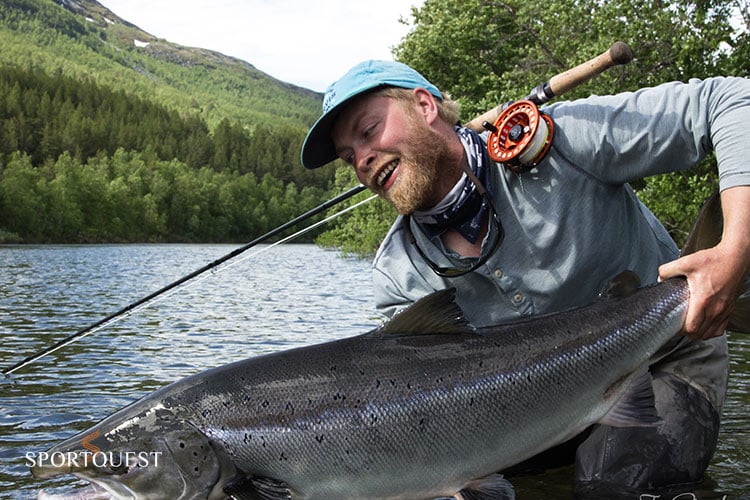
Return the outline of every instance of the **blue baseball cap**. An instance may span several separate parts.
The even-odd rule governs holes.
[[[382,87],[397,87],[409,89],[424,88],[439,99],[443,99],[441,92],[418,72],[403,63],[388,61],[370,60],[358,64],[351,69],[342,77],[327,88],[324,98],[321,117],[317,120],[308,133],[302,147],[301,156],[302,165],[308,169],[314,169],[324,165],[336,159],[337,155],[331,136],[331,129],[335,120],[345,104],[365,92]]]

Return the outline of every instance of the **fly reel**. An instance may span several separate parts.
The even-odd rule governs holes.
[[[494,123],[484,122],[482,126],[490,132],[487,141],[489,155],[496,162],[502,163],[516,173],[532,168],[542,160],[551,146],[554,129],[554,125],[551,119],[539,110],[536,104],[529,100],[519,100],[508,105],[500,114]]]

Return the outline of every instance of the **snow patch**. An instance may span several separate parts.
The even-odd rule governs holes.
[[[134,40],[134,44],[136,47],[143,48],[149,46],[149,44],[151,43],[142,41],[135,39]]]

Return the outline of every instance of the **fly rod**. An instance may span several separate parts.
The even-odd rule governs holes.
[[[87,335],[99,327],[134,310],[173,289],[239,255],[253,247],[266,241],[297,224],[310,218],[365,190],[365,186],[358,185],[270,231],[227,254],[194,271],[150,294],[132,303],[94,323],[49,346],[2,371],[6,376],[71,343]]]
[[[552,77],[549,81],[537,86],[525,99],[533,102],[538,105],[544,104],[553,98],[573,89],[614,66],[627,64],[633,60],[633,53],[629,46],[623,42],[617,41],[609,49],[595,57],[577,66]],[[485,132],[484,122],[494,123],[505,108],[505,104],[502,104],[482,115],[471,120],[465,126],[477,132]]]
[[[99,321],[73,334],[3,370],[2,373],[7,376],[21,368],[87,335],[96,329],[118,318],[151,301],[167,292],[241,254],[251,248],[266,241],[287,229],[328,209],[366,189],[364,185],[359,185],[295,218],[222,257],[111,314]],[[541,104],[574,88],[613,66],[629,63],[633,57],[630,49],[624,42],[616,42],[605,52],[586,62],[553,77],[547,82],[540,85],[526,98],[537,104]],[[470,121],[466,126],[477,131],[483,131],[501,115],[506,106],[499,106]]]

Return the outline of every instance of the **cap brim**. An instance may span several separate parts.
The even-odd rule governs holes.
[[[355,92],[345,98],[318,119],[313,125],[307,135],[302,147],[301,160],[304,167],[308,169],[315,169],[325,165],[333,161],[338,158],[331,135],[331,131],[335,121],[338,117],[344,106],[349,103],[354,99],[368,92],[381,87],[386,87],[390,85],[380,82],[376,82],[371,85],[360,88]]]
[[[328,113],[320,117],[314,124],[308,133],[303,144],[301,159],[303,166],[308,169],[315,169],[333,161],[337,157],[335,149],[331,136],[331,131],[333,124],[339,113],[340,109],[336,110],[332,110]]]

